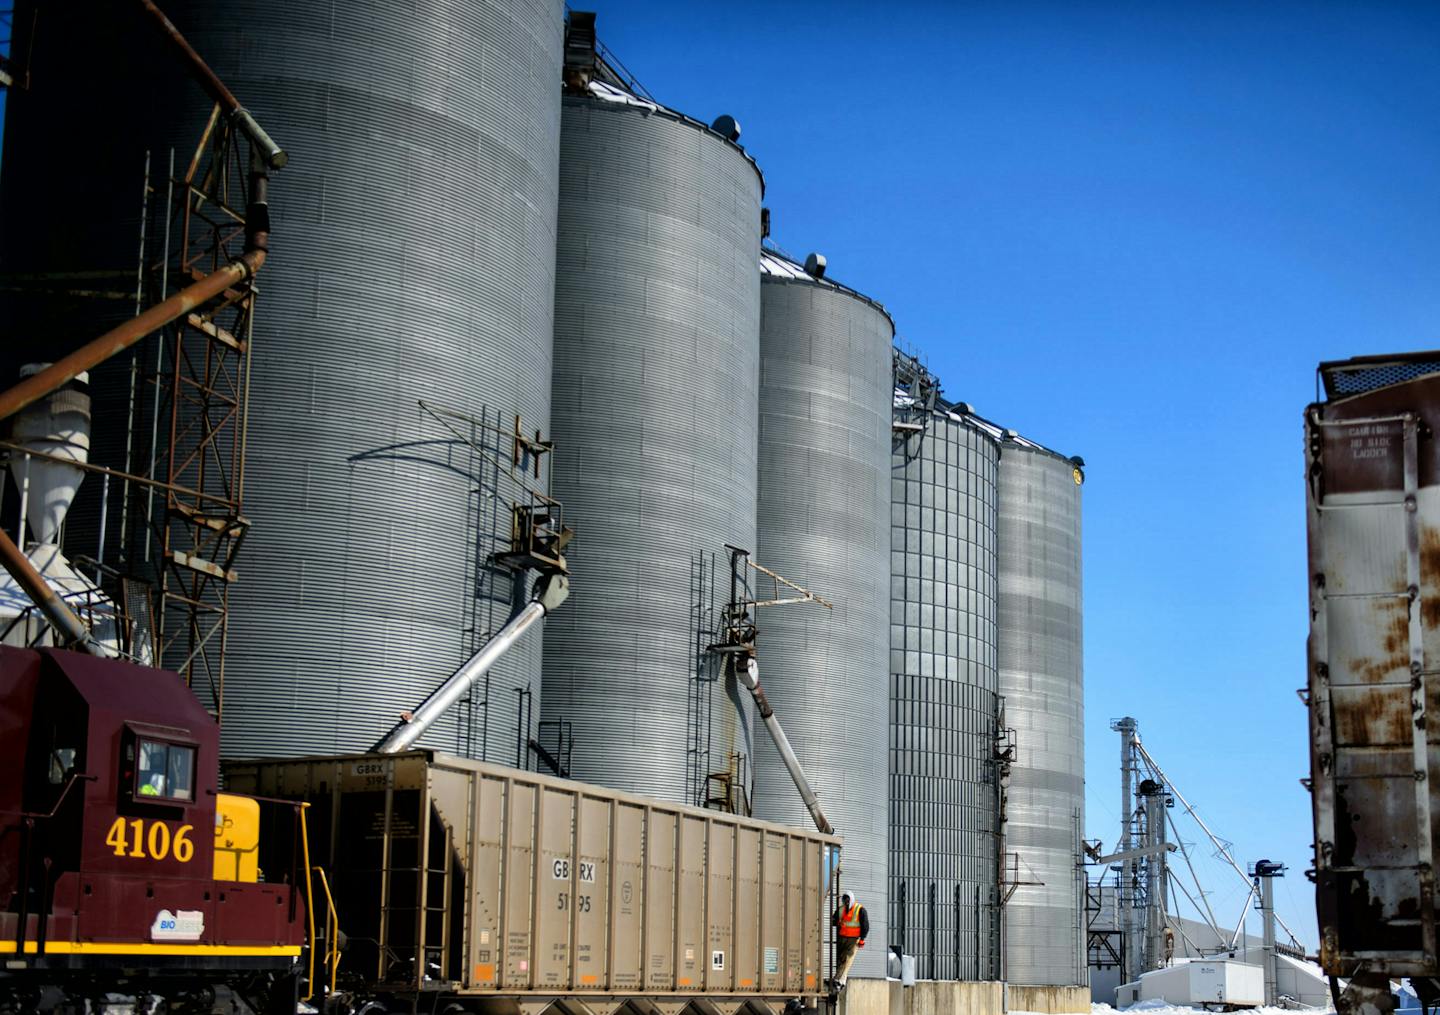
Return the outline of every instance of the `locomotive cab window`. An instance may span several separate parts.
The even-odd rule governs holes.
[[[51,785],[62,785],[75,770],[77,751],[74,747],[55,747],[50,751],[48,780]]]
[[[135,798],[189,802],[194,798],[195,747],[141,737],[136,740],[136,758],[134,792]]]

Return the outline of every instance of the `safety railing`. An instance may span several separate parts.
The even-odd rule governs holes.
[[[17,884],[18,915],[14,946],[16,956],[22,956],[29,950],[42,956],[46,950],[48,924],[52,903],[51,894],[56,873],[52,871],[52,855],[42,847],[38,864],[33,855],[37,825],[45,826],[57,817],[69,798],[73,787],[82,782],[96,781],[96,776],[80,773],[72,773],[49,812],[35,812],[0,810],[0,817],[19,819],[0,822],[0,829],[8,833],[13,827],[19,834]],[[35,942],[27,945],[27,935],[32,899],[37,887],[32,884],[37,866],[41,867],[35,911],[37,925]]]
[[[317,946],[314,912],[314,897],[308,838],[308,826],[305,815],[310,805],[304,801],[296,805],[301,841],[301,859],[305,880],[308,957],[307,987],[308,993],[305,1000],[312,1000],[316,994],[315,981],[315,962]]]
[[[319,877],[326,901],[326,913],[324,938],[325,944],[325,968],[328,974],[328,993],[333,994],[336,989],[340,956],[340,931],[338,925],[338,914],[324,869],[316,865],[313,870]]]
[[[324,940],[325,944],[323,968],[327,975],[328,994],[334,994],[338,975],[339,945],[338,915],[325,871],[319,866],[311,865],[306,814],[310,805],[301,802],[298,807],[302,857],[305,878],[308,955],[307,988],[306,1002],[312,1001],[318,992],[315,974],[319,942],[317,935],[315,917],[315,896],[312,875],[318,875],[325,896],[326,910]]]

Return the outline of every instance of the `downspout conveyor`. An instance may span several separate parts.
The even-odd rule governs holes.
[[[160,32],[166,37],[198,83],[219,104],[226,119],[249,138],[255,150],[271,169],[282,169],[288,163],[288,156],[239,102],[235,96],[198,54],[175,26],[152,0],[140,0],[140,6],[151,18]]]
[[[825,835],[835,834],[832,826],[821,809],[818,797],[809,782],[791,746],[785,733],[771,707],[758,679],[758,664],[752,655],[743,668],[736,667],[739,680],[750,692],[755,701],[767,729],[818,830]]]
[[[529,629],[564,602],[568,596],[569,580],[565,575],[556,573],[543,577],[533,599],[499,630],[496,635],[458,669],[413,711],[402,715],[402,720],[373,750],[378,753],[394,754],[407,750],[487,672]]]

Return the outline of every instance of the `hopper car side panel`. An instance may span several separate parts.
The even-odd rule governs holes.
[[[713,811],[668,804],[592,786],[426,752],[407,754],[235,762],[226,767],[231,789],[309,801],[314,811],[313,851],[332,874],[340,921],[352,941],[340,967],[357,990],[443,992],[516,998],[726,995],[776,1001],[822,991],[828,962],[827,916],[831,908],[831,855],[840,840]]]
[[[1322,967],[1332,976],[1435,976],[1437,972],[1433,845],[1439,833],[1435,790],[1440,710],[1440,538],[1440,450],[1435,435],[1440,419],[1440,376],[1432,375],[1311,406],[1306,415],[1310,605],[1308,696],[1311,734],[1311,784],[1316,840],[1316,881]]]

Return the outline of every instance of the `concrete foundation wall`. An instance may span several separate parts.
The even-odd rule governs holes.
[[[1007,1011],[1021,1011],[1054,1014],[1065,1013],[1089,1013],[1091,1009],[1090,991],[1088,985],[1062,986],[1026,986],[1011,984],[1006,987],[1008,994]]]
[[[1001,1015],[1003,1008],[1003,984],[993,981],[918,981],[914,987],[904,987],[896,980],[860,979],[851,977],[841,998],[839,1015]]]
[[[903,987],[900,981],[850,977],[841,998],[838,1015],[1000,1015],[1004,1012],[1038,1012],[1047,1015],[1088,1014],[1090,1010],[1089,988],[1085,986],[1008,986],[996,981],[919,981],[912,987]]]

